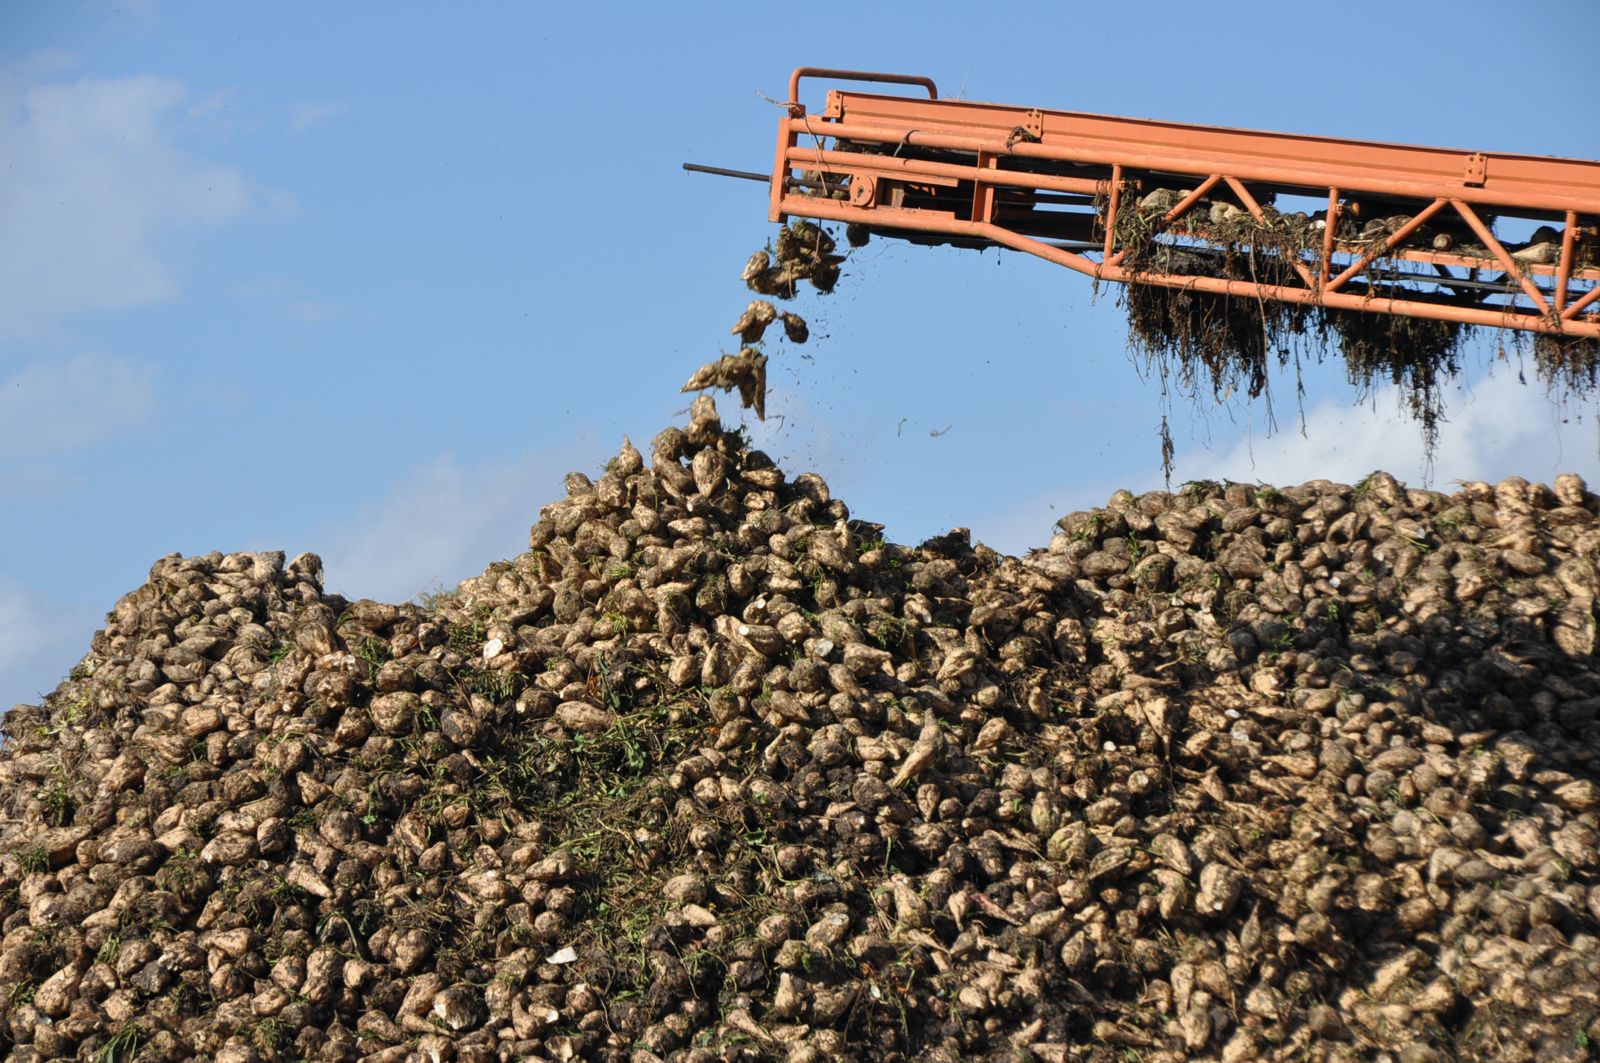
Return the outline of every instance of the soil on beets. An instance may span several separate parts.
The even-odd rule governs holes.
[[[113,610],[77,669],[43,702],[6,713],[0,757],[0,1045],[12,1060],[786,1060],[1577,1059],[1600,1037],[1600,676],[1595,673],[1598,501],[1578,478],[1463,484],[1453,495],[1407,489],[1387,475],[1285,488],[1192,484],[1065,517],[1048,548],[1008,558],[953,532],[915,547],[891,544],[810,474],[790,478],[722,426],[705,396],[686,425],[657,436],[650,461],[626,444],[596,481],[575,473],[532,528],[529,551],[428,602],[391,605],[325,593],[318,558],[265,553],[163,558]]]

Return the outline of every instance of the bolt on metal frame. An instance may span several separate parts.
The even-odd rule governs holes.
[[[915,76],[803,67],[791,74],[787,112],[780,121],[771,184],[770,219],[779,222],[791,216],[863,224],[876,233],[929,242],[1012,248],[1100,279],[1583,338],[1600,338],[1600,265],[1579,255],[1600,236],[1600,162],[1516,154],[1478,152],[1206,126],[940,99],[934,81]],[[1238,234],[1214,233],[1194,208],[1214,195],[1266,225],[1263,205],[1281,196],[1312,197],[1327,204],[1320,245],[1297,254],[1273,246],[1301,283],[1269,283],[1132,264],[1117,225],[1131,195],[1159,188],[1183,194],[1141,239],[1167,238],[1197,253],[1224,253],[1249,243]],[[1556,262],[1522,261],[1492,230],[1497,218],[1559,227]],[[823,111],[808,114],[798,97],[806,77],[912,86],[926,90],[927,98],[828,90]],[[1340,237],[1341,217],[1380,208],[1407,219],[1383,239]],[[1429,223],[1453,226],[1481,244],[1442,252],[1405,245]],[[1417,264],[1426,270],[1399,270],[1398,263]]]

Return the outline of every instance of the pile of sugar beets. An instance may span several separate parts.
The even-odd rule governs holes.
[[[723,426],[704,396],[687,424],[656,437],[649,465],[632,445],[541,513],[526,552],[426,604],[387,605],[324,592],[318,558],[262,553],[163,558],[113,610],[80,665],[42,704],[9,710],[0,755],[0,1046],[9,1060],[787,1060],[1574,1059],[1600,1041],[1600,675],[1595,671],[1598,502],[1581,481],[1468,483],[1451,495],[1406,489],[1389,476],[1284,488],[1196,484],[1065,517],[1049,547],[1017,559],[972,544],[960,529],[912,548],[888,543],[811,474],[790,478]]]

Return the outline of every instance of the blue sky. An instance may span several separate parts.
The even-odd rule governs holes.
[[[1600,127],[1571,94],[1564,42],[1597,29],[1592,3],[1533,0],[1515,11],[1490,0],[1339,5],[1142,3],[1136,16],[1093,4],[993,5],[873,4],[833,14],[758,5],[341,4],[0,0],[0,708],[50,688],[82,653],[104,613],[163,553],[258,548],[321,552],[332,591],[399,600],[523,550],[527,527],[570,469],[598,470],[627,434],[642,443],[686,407],[676,388],[699,363],[732,346],[726,331],[748,298],[737,274],[768,233],[764,187],[681,173],[683,160],[765,170],[789,71],[801,63],[927,73],[949,94],[1031,105],[1495,150],[1600,158]],[[1113,292],[1095,298],[1083,277],[1022,257],[876,243],[852,259],[836,295],[801,297],[815,337],[806,348],[776,347],[770,417],[754,434],[792,473],[816,468],[861,515],[909,542],[958,524],[1011,551],[1047,543],[1053,519],[1126,488],[1159,487],[1160,389],[1134,369]],[[1310,371],[1303,433],[1288,381],[1278,381],[1276,434],[1256,408],[1176,405],[1177,479],[1354,480],[1380,465],[1414,483],[1425,476],[1419,436],[1384,390],[1360,406],[1335,364]],[[1600,472],[1593,405],[1560,410],[1483,345],[1471,354],[1467,389],[1455,395],[1431,481]]]

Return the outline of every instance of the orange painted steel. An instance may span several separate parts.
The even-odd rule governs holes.
[[[1423,226],[1433,215],[1446,205],[1447,200],[1439,199],[1432,202],[1387,238],[1379,248],[1364,252],[1355,261],[1336,277],[1328,282],[1325,290],[1336,290],[1363,271],[1365,267],[1396,248],[1408,237]]]
[[[915,76],[801,67],[791,75],[786,111],[779,124],[770,191],[771,220],[795,216],[861,224],[884,236],[1019,250],[1100,279],[1577,337],[1600,338],[1600,162],[1518,154],[1480,152],[1228,128],[941,99],[932,80]],[[1126,264],[1129,255],[1155,239],[1194,253],[1186,260],[1219,260],[1250,244],[1248,232],[1216,230],[1216,203],[1237,205],[1264,235],[1281,215],[1267,212],[1281,195],[1327,203],[1315,238],[1302,255],[1266,240],[1260,250],[1278,256],[1298,276],[1274,285],[1212,272],[1186,273]],[[808,78],[921,87],[927,98],[828,88],[823,109],[809,113],[799,99],[801,83]],[[1172,205],[1144,223],[1133,247],[1117,223],[1158,188]],[[1515,226],[1557,225],[1557,236],[1517,250],[1493,230],[1507,221]],[[1421,264],[1424,271],[1398,269],[1401,263]]]
[[[1558,313],[1564,309],[1571,272],[1574,252],[1577,221],[1575,212],[1567,211],[1564,221],[1563,237],[1556,277],[1555,298],[1554,302]]]

